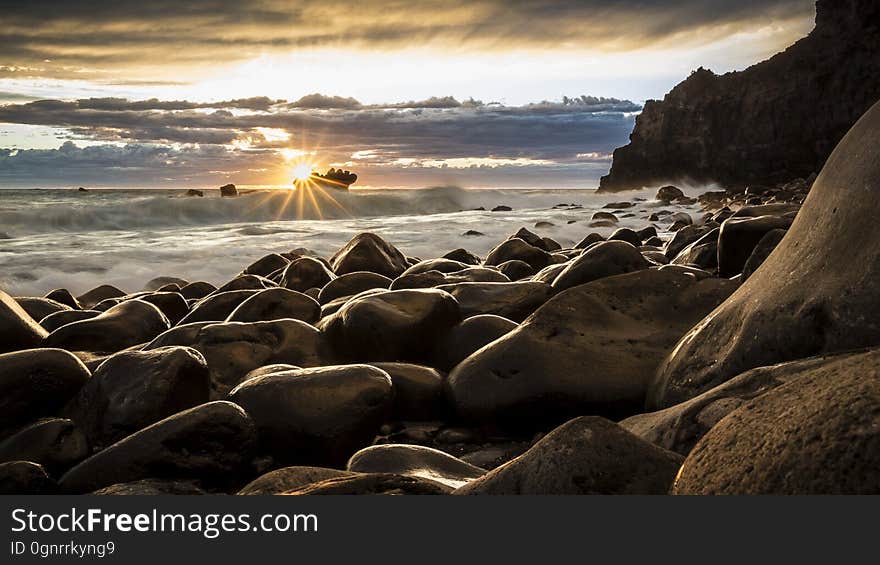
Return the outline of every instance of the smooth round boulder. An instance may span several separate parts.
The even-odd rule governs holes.
[[[223,485],[238,482],[251,459],[256,441],[256,430],[254,423],[241,407],[229,402],[217,401],[200,405],[169,417],[129,436],[88,458],[71,469],[60,478],[59,485],[67,493],[87,493],[111,485],[151,478],[196,479],[208,484]]]
[[[471,266],[467,264],[449,259],[440,258],[420,261],[411,266],[400,275],[401,276],[423,273],[430,271],[437,271],[443,273],[451,273],[465,269]]]
[[[768,232],[779,229],[788,229],[793,221],[791,218],[767,215],[756,217],[731,217],[722,223],[718,237],[718,259],[719,275],[723,277],[731,277],[741,273],[746,262],[759,242]]]
[[[249,289],[226,291],[220,291],[213,293],[198,301],[184,318],[180,320],[178,324],[185,324],[202,321],[208,321],[221,322],[227,319],[232,312],[241,304],[249,298],[265,289]]]
[[[151,478],[123,483],[117,483],[97,490],[88,494],[99,496],[146,496],[169,495],[204,495],[209,494],[201,488],[196,480],[156,479]]]
[[[500,264],[498,267],[499,271],[506,276],[512,281],[517,281],[531,276],[535,274],[535,271],[529,264],[519,260],[511,260]]]
[[[696,445],[686,459],[673,488],[673,494],[735,494],[739,495],[880,494],[880,397],[880,351],[874,350],[859,354],[834,357],[808,367],[790,365],[790,381],[750,401],[721,420]]]
[[[434,481],[414,476],[383,473],[376,473],[366,474],[359,473],[348,476],[332,478],[291,491],[283,494],[300,496],[307,495],[439,495],[451,493],[451,489]]]
[[[565,267],[552,282],[553,289],[560,291],[597,280],[606,277],[647,269],[650,265],[635,246],[625,241],[605,241],[597,244],[585,251]]]
[[[205,359],[195,350],[187,347],[174,346],[142,351],[124,351],[111,356],[98,367],[90,379],[64,409],[62,414],[76,422],[83,431],[94,449],[99,450],[168,416],[208,401],[210,389],[210,375]]]
[[[188,284],[187,280],[171,276],[160,276],[152,279],[147,282],[142,289],[144,291],[153,292],[170,285],[177,286],[178,290]]]
[[[442,258],[449,259],[470,265],[476,266],[482,264],[482,259],[478,256],[463,248],[459,248],[445,254]]]
[[[426,359],[434,343],[462,319],[456,299],[445,291],[433,289],[389,291],[355,297],[344,304],[338,311],[322,319],[319,326],[336,355],[341,359],[357,362],[378,361],[402,361],[419,362]]]
[[[70,419],[56,418],[45,418],[24,427],[0,443],[0,462],[25,460],[40,464],[51,473],[63,472],[89,455],[88,441],[83,432]]]
[[[216,287],[208,282],[202,281],[195,281],[180,288],[180,292],[187,300],[197,299],[201,299],[215,291]]]
[[[275,470],[260,476],[238,491],[237,495],[277,495],[289,491],[294,491],[325,480],[333,478],[354,476],[351,472],[335,469],[305,466],[291,466]]]
[[[90,378],[90,372],[78,358],[69,352],[59,349],[32,349],[0,354],[0,430],[32,422],[41,417],[56,415],[59,409],[76,394],[79,390]]]
[[[674,271],[645,270],[602,279],[567,290],[554,297],[517,328],[464,360],[449,375],[450,392],[459,415],[467,420],[506,427],[539,429],[546,423],[557,423],[572,415],[589,413],[620,417],[642,412],[646,392],[658,365],[674,344],[695,322],[722,302],[735,289],[736,283],[722,279],[697,280],[688,274]]]
[[[268,321],[286,318],[300,320],[310,324],[316,322],[320,316],[320,306],[316,300],[300,292],[283,288],[271,288],[256,293],[237,306],[229,315],[226,321],[231,322],[245,322]]]
[[[49,333],[24,310],[16,300],[0,289],[0,334],[2,338],[0,342],[0,353],[38,347]]]
[[[282,287],[300,292],[303,292],[311,288],[320,288],[335,278],[335,274],[322,262],[317,259],[310,257],[302,257],[292,261],[285,269],[279,282]]]
[[[507,334],[517,328],[517,324],[510,319],[495,315],[477,315],[466,319],[456,326],[443,338],[436,344],[432,357],[432,365],[444,371],[450,371],[462,361],[483,347]]]
[[[398,420],[436,420],[441,419],[448,415],[448,411],[445,392],[446,376],[435,368],[405,363],[385,362],[374,362],[370,364],[384,371],[390,376],[394,391],[394,402],[391,417]]]
[[[81,309],[81,306],[74,296],[66,288],[59,288],[51,291],[45,295],[45,298],[50,299],[56,302],[67,305],[73,309],[77,310]]]
[[[552,287],[546,283],[533,281],[521,281],[519,282],[463,283],[438,286],[438,290],[447,292],[453,296],[458,303],[462,318],[468,318],[474,316],[490,314],[507,318],[520,323],[551,298],[554,293]]]
[[[587,416],[574,419],[553,430],[522,455],[482,476],[455,491],[456,495],[586,495],[650,495],[667,493],[683,461],[683,457],[644,441],[611,421],[596,416]]]
[[[271,288],[277,286],[274,282],[266,278],[255,275],[245,274],[239,274],[238,276],[222,285],[210,294],[218,294],[232,291],[249,290],[262,290],[266,288]]]
[[[155,305],[137,299],[125,301],[92,318],[73,322],[60,327],[48,335],[43,341],[42,347],[66,349],[70,351],[115,352],[136,345],[148,342],[171,327],[167,318]]]
[[[77,297],[77,302],[85,309],[91,309],[100,302],[106,299],[126,296],[125,292],[111,285],[101,285]]]
[[[742,274],[743,281],[747,280],[763,263],[781,242],[787,233],[787,230],[781,229],[777,229],[769,231],[763,236],[754,249],[743,267]]]
[[[81,320],[91,319],[101,314],[101,312],[96,310],[68,310],[61,311],[51,314],[40,320],[40,324],[47,332],[51,332],[66,324]]]
[[[257,426],[261,452],[268,454],[277,462],[332,466],[343,464],[354,451],[371,443],[385,420],[391,413],[393,398],[393,386],[389,375],[380,369],[367,365],[343,365],[322,367],[273,373],[249,379],[231,391],[228,399],[244,408],[253,418]]]
[[[627,228],[619,228],[612,233],[608,238],[608,241],[623,241],[629,243],[635,247],[642,245],[642,239],[634,230]]]
[[[40,297],[16,297],[15,299],[24,310],[35,320],[41,320],[47,316],[54,313],[64,311],[72,311],[71,307],[51,299]]]
[[[520,238],[514,236],[514,238],[506,240],[490,251],[485,260],[485,265],[496,266],[511,260],[520,260],[528,264],[535,270],[540,270],[553,262],[551,255],[546,251],[538,247],[532,245]]]
[[[691,225],[678,230],[670,241],[666,245],[665,253],[670,260],[674,259],[681,251],[714,229],[719,226],[705,225],[701,226],[695,225]]]
[[[683,249],[671,262],[672,264],[683,265],[691,265],[703,269],[715,272],[718,266],[718,229],[716,228],[707,233]]]
[[[364,448],[353,455],[349,460],[346,467],[348,471],[362,473],[390,473],[427,479],[452,488],[458,488],[479,477],[486,474],[486,470],[470,464],[439,450],[418,445],[400,444],[384,444]]]
[[[396,248],[374,233],[361,233],[353,238],[330,259],[332,270],[338,275],[361,271],[366,271],[376,273],[392,279],[404,272],[409,266],[404,255]]]
[[[822,354],[880,345],[880,323],[873,315],[880,301],[880,265],[874,243],[880,241],[880,226],[873,211],[880,206],[880,106],[876,104],[847,134],[829,158],[784,239],[758,270],[753,273],[727,301],[693,328],[672,351],[658,374],[649,397],[649,410],[661,409],[690,399],[749,369]]]
[[[168,319],[171,325],[175,325],[181,321],[189,312],[189,307],[184,297],[178,292],[157,291],[138,297],[138,299],[156,306]]]
[[[55,494],[57,490],[57,485],[48,475],[43,466],[34,462],[18,460],[0,463],[0,495],[38,495]]]
[[[276,253],[272,253],[262,257],[244,269],[243,274],[249,274],[266,277],[279,270],[287,267],[290,262],[288,259]]]
[[[668,185],[660,188],[656,194],[655,199],[664,203],[669,204],[685,196],[684,192],[679,188],[672,185]]]
[[[388,289],[393,281],[389,278],[379,274],[363,271],[344,274],[330,281],[321,288],[318,298],[318,301],[322,306],[338,298],[348,296],[352,296],[364,291],[374,289]]]
[[[594,244],[607,240],[603,236],[597,233],[593,232],[584,237],[582,240],[575,245],[575,249],[586,249]]]

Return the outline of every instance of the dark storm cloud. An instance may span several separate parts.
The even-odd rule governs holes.
[[[250,58],[259,54],[302,47],[348,47],[389,48],[434,43],[448,48],[575,47],[626,49],[672,40],[704,41],[775,22],[807,18],[813,13],[813,0],[583,0],[435,0],[402,3],[398,0],[308,0],[204,1],[58,0],[24,1],[0,1],[4,32],[0,38],[0,76],[81,76],[90,70],[151,65],[209,64]]]
[[[122,160],[138,170],[148,170],[177,150],[196,157],[184,160],[197,170],[238,170],[243,160],[251,170],[265,168],[265,162],[279,163],[281,149],[311,150],[323,163],[343,163],[387,177],[392,173],[403,179],[427,168],[469,168],[511,166],[524,173],[527,167],[552,171],[554,166],[579,170],[597,163],[606,168],[608,153],[625,141],[633,125],[633,114],[641,108],[629,101],[586,96],[514,107],[471,100],[461,102],[451,97],[433,97],[422,102],[388,105],[365,105],[348,98],[342,108],[329,109],[322,101],[334,99],[317,94],[294,103],[277,101],[192,104],[186,101],[131,101],[115,98],[86,99],[72,101],[44,100],[0,106],[0,123],[55,127],[73,139],[124,144],[125,150],[115,146],[79,149],[68,145],[65,151],[8,151],[0,164],[0,181],[9,183],[43,179],[49,170],[66,170],[61,164],[69,160],[75,169],[85,160],[98,168],[105,157],[108,174],[120,170]],[[229,160],[208,164],[201,152],[206,150],[212,159],[224,154]],[[174,167],[163,164],[153,176],[164,175]]]

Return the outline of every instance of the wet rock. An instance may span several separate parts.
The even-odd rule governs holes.
[[[604,237],[597,233],[591,233],[584,237],[581,241],[575,245],[575,249],[585,249],[598,242],[605,241]]]
[[[673,264],[688,265],[694,265],[702,269],[714,272],[718,266],[718,229],[716,228],[707,233],[681,251],[672,261]]]
[[[509,206],[503,205],[499,205],[494,207],[490,210],[493,212],[508,212],[514,210]]]
[[[220,322],[227,319],[234,310],[241,304],[261,291],[262,290],[247,289],[241,290],[223,291],[211,294],[198,301],[184,318],[180,320],[179,324],[186,324],[194,322],[207,321],[211,321]]]
[[[561,272],[567,268],[570,262],[564,263],[550,265],[541,270],[530,278],[533,282],[539,282],[547,284],[551,284]]]
[[[467,269],[470,265],[453,260],[441,258],[421,261],[411,266],[399,276],[404,277],[409,275],[425,273],[430,271],[434,271],[442,273],[451,273]]]
[[[742,276],[744,281],[756,271],[779,244],[786,235],[787,230],[779,229],[772,230],[763,236],[754,249],[743,267]]]
[[[231,291],[254,290],[261,290],[277,286],[274,282],[266,278],[255,275],[245,274],[241,274],[224,284],[212,292],[211,295],[215,295]]]
[[[105,299],[112,298],[122,297],[126,295],[125,292],[111,285],[101,285],[76,298],[83,309],[90,309]]]
[[[300,489],[305,487],[328,479],[354,476],[352,472],[320,467],[298,466],[291,466],[272,471],[259,477],[241,489],[237,495],[275,495]]]
[[[231,391],[228,398],[245,409],[253,418],[258,428],[261,451],[268,454],[280,463],[298,463],[331,466],[341,464],[356,450],[372,442],[381,425],[390,414],[393,401],[392,379],[383,370],[367,365],[347,365],[322,367],[268,374],[248,380]]]
[[[408,266],[406,259],[400,251],[377,235],[370,233],[360,233],[351,240],[332,257],[330,261],[333,271],[339,275],[360,271],[367,271],[383,275],[392,279],[405,271]]]
[[[666,255],[671,260],[675,258],[681,251],[711,231],[716,228],[709,226],[687,226],[677,231],[666,247]]]
[[[396,290],[426,288],[432,288],[447,285],[468,282],[510,282],[507,277],[495,269],[480,267],[469,267],[456,272],[446,273],[434,270],[418,273],[409,274],[405,273],[393,281],[390,287],[391,290]]]
[[[836,357],[808,367],[789,365],[788,382],[747,403],[721,420],[695,446],[684,463],[673,489],[673,494],[880,494],[880,435],[876,432],[880,426],[880,352],[873,350],[861,354]]]
[[[0,495],[37,495],[56,494],[57,486],[53,480],[49,478],[43,466],[33,462],[19,460],[0,463]]]
[[[288,259],[276,253],[272,253],[262,257],[245,268],[243,274],[251,274],[266,277],[279,270],[287,267],[290,262]]]
[[[81,309],[81,306],[75,297],[66,289],[61,288],[53,290],[46,294],[45,298],[50,299],[54,301],[68,306],[76,310]]]
[[[357,452],[348,460],[347,471],[362,473],[390,473],[421,478],[436,482],[447,487],[456,488],[463,486],[472,480],[486,474],[485,470],[465,462],[442,451],[423,446],[400,444],[387,444],[368,447]]]
[[[443,258],[460,262],[469,265],[479,265],[482,263],[482,259],[478,256],[462,248],[458,248],[445,254]]]
[[[244,382],[252,378],[279,372],[302,369],[302,367],[284,363],[275,363],[273,364],[265,365],[252,370],[248,372],[241,382]]]
[[[236,186],[233,184],[226,184],[219,188],[221,197],[234,197],[238,196],[238,192]]]
[[[18,303],[31,318],[38,321],[54,313],[64,311],[72,311],[71,307],[56,301],[50,299],[39,297],[15,297]]]
[[[608,238],[609,241],[623,241],[629,243],[635,247],[642,245],[642,239],[634,230],[627,228],[619,228],[612,233]]]
[[[669,204],[685,196],[684,192],[680,189],[671,185],[664,186],[659,189],[655,197],[658,200],[666,204]]]
[[[603,208],[608,209],[619,209],[621,210],[630,208],[635,206],[635,204],[631,202],[622,201],[624,202],[614,202],[606,204]]]
[[[338,298],[348,296],[352,296],[364,291],[372,289],[388,289],[392,282],[391,279],[382,275],[365,271],[361,271],[344,274],[330,281],[322,288],[318,297],[318,302],[322,305],[326,304]]]
[[[556,495],[605,494],[626,494],[633,495],[666,494],[675,477],[683,459],[680,455],[660,448],[641,439],[614,423],[599,417],[588,416],[574,419],[553,430],[524,454],[455,491],[457,495],[498,494]]]
[[[290,495],[435,495],[448,494],[451,489],[431,480],[405,475],[377,473],[375,474],[356,474],[349,476],[333,478],[284,493]]]
[[[553,262],[549,253],[539,248],[529,244],[525,241],[519,238],[512,238],[505,241],[490,251],[486,258],[485,265],[496,266],[511,260],[520,260],[525,262],[530,265],[533,269],[538,270]]]
[[[337,356],[341,359],[358,362],[375,361],[409,361],[418,363],[426,359],[435,341],[447,332],[462,319],[456,299],[445,291],[432,289],[386,291],[369,295],[362,295],[348,301],[336,312],[322,319],[319,325]]]
[[[662,251],[657,251],[640,249],[643,256],[650,262],[656,265],[664,265],[669,264],[669,260]]]
[[[157,479],[145,479],[141,480],[123,483],[117,483],[97,490],[89,494],[101,496],[145,496],[168,495],[204,495],[209,494],[198,485],[198,481],[192,480]]]
[[[209,283],[202,281],[196,281],[181,287],[180,292],[186,299],[201,299],[215,291],[216,287]]]
[[[439,286],[438,290],[447,292],[453,296],[458,303],[462,317],[467,318],[478,315],[491,314],[504,317],[520,323],[553,296],[553,289],[546,283],[531,281],[520,282],[490,283],[464,283]]]
[[[759,216],[761,217],[730,218],[722,224],[718,239],[718,259],[720,276],[729,277],[741,273],[746,262],[759,242],[768,232],[779,229],[788,229],[793,221],[789,218],[772,216]]]
[[[89,371],[78,358],[69,352],[58,349],[32,349],[0,354],[0,430],[32,422],[41,417],[54,415],[90,378]]]
[[[529,264],[519,260],[511,260],[503,263],[498,266],[499,271],[512,281],[517,281],[526,278],[535,274],[535,271]]]
[[[48,333],[45,329],[38,324],[11,296],[0,290],[0,334],[2,338],[0,342],[0,353],[30,348],[39,346]]]
[[[555,290],[559,291],[607,277],[636,271],[648,268],[649,264],[635,246],[623,241],[609,241],[600,243],[583,252],[580,256],[575,259],[553,280],[552,285]]]
[[[90,379],[63,410],[63,415],[75,421],[85,434],[91,446],[98,450],[156,422],[176,413],[208,401],[210,389],[210,375],[205,359],[194,349],[176,346],[143,351],[127,351],[111,356],[99,366]]]
[[[494,315],[476,315],[468,318],[456,326],[436,345],[432,358],[432,365],[447,372],[451,370],[462,361],[478,350],[513,330],[517,327],[516,323],[509,319]]]
[[[238,482],[250,461],[256,441],[255,425],[242,408],[230,402],[218,401],[200,405],[167,418],[129,436],[83,461],[63,475],[58,484],[66,492],[77,493],[91,492],[113,484],[131,482],[149,478],[198,479],[206,483],[222,485]]]
[[[445,375],[431,367],[404,363],[382,362],[375,362],[370,364],[384,371],[390,376],[394,391],[394,401],[391,417],[398,420],[433,420],[445,417],[448,412],[445,394]]]
[[[188,284],[187,280],[181,278],[170,276],[160,276],[152,279],[145,284],[142,290],[145,291],[152,292],[157,291],[163,287],[170,285],[175,285],[178,289],[182,288]]]
[[[591,220],[604,220],[614,222],[618,222],[619,220],[617,216],[610,212],[598,211],[591,216]]]
[[[102,312],[95,310],[67,310],[54,313],[40,320],[40,324],[47,332],[51,332],[62,326],[72,322],[93,318]]]
[[[60,418],[47,418],[26,426],[0,443],[0,462],[24,460],[40,464],[50,472],[64,471],[87,456],[89,452],[88,442],[82,431],[78,429],[71,420]]]
[[[562,245],[553,239],[548,237],[541,237],[542,244],[542,248],[550,252],[558,251],[562,249]]]
[[[154,292],[140,297],[138,299],[156,306],[168,319],[171,325],[175,325],[187,315],[189,311],[189,307],[184,297],[178,292]]]
[[[156,306],[136,299],[123,302],[115,306],[95,317],[70,323],[60,327],[48,335],[43,342],[43,347],[67,349],[71,351],[114,352],[131,346],[148,342],[169,328],[171,323]]]
[[[226,320],[230,322],[245,322],[268,321],[287,318],[299,320],[312,324],[320,318],[320,305],[312,298],[302,293],[284,288],[273,288],[260,291],[248,298],[234,309]]]
[[[323,338],[318,330],[305,322],[289,319],[283,319],[266,322],[253,322],[249,323],[233,322],[206,325],[175,332],[176,328],[158,338],[143,349],[148,350],[171,345],[185,345],[197,350],[206,359],[211,374],[212,398],[221,398],[231,389],[240,383],[251,370],[271,364],[282,363],[305,367],[322,365],[325,356]]]
[[[481,232],[474,230],[468,230],[464,232],[463,231],[462,235],[468,237],[474,237],[485,236],[485,234]]]
[[[283,273],[280,283],[282,287],[300,292],[303,292],[311,288],[320,288],[335,278],[335,274],[320,261],[310,257],[302,257],[291,262],[286,268]]]
[[[698,280],[687,274],[673,271],[645,270],[602,279],[570,289],[554,297],[516,329],[467,358],[453,370],[449,377],[450,392],[460,416],[468,420],[510,427],[536,427],[547,421],[557,423],[568,415],[590,413],[617,416],[641,412],[647,389],[659,364],[674,344],[694,323],[721,303],[735,288],[735,282],[717,279]]]

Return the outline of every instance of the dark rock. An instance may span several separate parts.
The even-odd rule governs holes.
[[[447,292],[453,296],[458,303],[462,318],[486,314],[491,314],[504,317],[520,323],[553,296],[553,289],[546,283],[531,281],[516,282],[482,283],[464,283],[439,286],[438,290]]]
[[[221,197],[235,197],[239,194],[234,184],[226,184],[219,188]]]
[[[106,486],[151,478],[198,479],[206,483],[225,484],[238,482],[250,460],[256,440],[255,425],[242,408],[230,402],[218,401],[197,406],[169,417],[131,435],[90,457],[71,469],[60,479],[59,484],[64,491],[72,493],[91,492]]]
[[[303,368],[301,367],[284,363],[275,363],[273,364],[265,365],[249,371],[241,381],[244,382],[252,378],[275,373],[293,370],[298,370]]]
[[[115,298],[125,296],[125,292],[111,285],[101,285],[76,298],[83,309],[88,309],[92,308],[100,302],[109,298]]]
[[[184,194],[185,197],[204,197],[204,193],[202,190],[194,189],[188,189]]]
[[[461,320],[458,303],[448,292],[432,289],[386,291],[368,295],[361,295],[348,301],[335,313],[322,319],[319,325],[339,359],[358,362],[375,361],[409,361],[417,363],[426,359],[435,342]]]
[[[640,270],[648,268],[649,264],[635,246],[623,241],[608,241],[597,244],[584,252],[565,267],[552,282],[553,288],[558,291],[591,282],[602,278]]]
[[[367,271],[393,278],[401,274],[408,266],[406,259],[400,251],[377,235],[370,233],[360,233],[351,240],[332,257],[330,261],[333,271],[338,275],[361,271]]]
[[[750,217],[740,218],[734,216],[723,223],[721,227],[718,239],[718,253],[719,275],[725,277],[730,277],[740,273],[749,257],[763,236],[769,232],[778,229],[788,229],[792,222],[790,218],[771,216]]]
[[[216,287],[209,283],[202,281],[196,281],[181,287],[180,292],[186,299],[201,299],[215,291]]]
[[[608,209],[617,209],[622,210],[634,207],[636,205],[631,202],[611,202],[602,207]]]
[[[402,277],[409,275],[418,274],[434,271],[446,274],[456,272],[470,267],[470,265],[447,259],[433,259],[418,262],[410,267],[399,276]]]
[[[157,479],[145,479],[141,480],[123,483],[117,483],[97,490],[89,494],[101,496],[145,496],[168,495],[204,495],[209,494],[199,486],[197,481],[191,480]]]
[[[17,460],[4,463],[0,463],[0,495],[38,495],[55,494],[57,490],[56,482],[49,478],[43,466],[33,462]]]
[[[241,489],[237,495],[275,495],[300,489],[318,482],[333,478],[354,476],[352,472],[320,467],[298,466],[291,466],[272,471],[259,477]]]
[[[445,254],[443,258],[460,262],[469,265],[479,265],[482,263],[482,259],[476,255],[462,248],[458,248]]]
[[[189,312],[189,307],[184,297],[178,292],[154,292],[139,297],[138,299],[156,306],[168,319],[171,325],[175,325],[181,321]]]
[[[320,261],[310,257],[302,257],[291,262],[284,270],[280,284],[283,287],[300,292],[303,292],[311,288],[320,288],[335,278],[335,274]]]
[[[548,284],[552,283],[555,279],[570,263],[565,263],[550,265],[542,269],[531,278],[532,281]]]
[[[243,274],[250,274],[267,277],[273,273],[288,266],[290,261],[284,257],[276,253],[272,253],[262,257],[245,268]]]
[[[226,321],[233,322],[245,322],[268,321],[287,318],[299,320],[312,324],[320,318],[320,305],[312,298],[302,293],[284,288],[273,288],[257,292],[245,300],[232,311]]]
[[[666,494],[674,479],[683,459],[680,455],[660,448],[641,439],[614,423],[599,417],[578,417],[555,429],[521,456],[456,490],[454,494],[462,495],[511,494],[541,495],[622,494],[635,495]]]
[[[535,271],[529,264],[519,260],[511,260],[500,264],[498,267],[499,271],[512,281],[517,281],[526,278],[535,274]]]
[[[690,245],[716,228],[709,226],[699,226],[691,225],[683,228],[677,231],[666,247],[666,256],[671,260],[675,258],[680,252]]]
[[[491,209],[492,212],[508,212],[514,210],[510,207],[505,205],[498,205]]]
[[[493,315],[476,315],[468,318],[455,327],[443,338],[436,344],[432,358],[432,365],[447,372],[451,370],[462,361],[478,350],[513,330],[517,327],[516,323],[504,317]]]
[[[623,241],[629,243],[635,247],[642,245],[642,239],[634,230],[627,228],[621,228],[616,230],[608,238],[609,241]]]
[[[0,354],[0,430],[32,422],[41,417],[54,415],[90,378],[90,373],[80,360],[69,352],[58,349],[32,349]]]
[[[43,341],[43,347],[56,347],[72,351],[115,352],[131,346],[148,342],[169,328],[171,323],[156,306],[136,299],[123,302],[95,317],[66,324],[50,333]]]
[[[462,235],[468,237],[472,237],[485,236],[485,234],[481,232],[474,230],[468,230],[462,233]]]
[[[716,271],[718,266],[718,237],[719,229],[715,228],[701,237],[681,251],[672,261],[673,264],[688,265],[694,265],[702,269],[709,271]]]
[[[347,471],[361,473],[389,473],[426,479],[451,488],[458,488],[477,478],[486,474],[485,470],[465,462],[442,451],[423,446],[400,444],[387,444],[368,447],[357,452],[348,460]]]
[[[38,324],[20,305],[17,301],[0,289],[0,334],[2,338],[0,342],[0,353],[25,349],[39,346],[48,333],[45,329]]]
[[[747,280],[763,263],[784,238],[787,232],[785,229],[776,229],[766,233],[757,244],[743,267],[742,274],[743,281]]]
[[[671,185],[664,186],[659,189],[655,197],[658,200],[666,204],[669,204],[685,196],[684,192],[680,189]]]
[[[348,365],[323,367],[268,374],[248,380],[231,391],[228,398],[245,409],[253,418],[258,428],[261,451],[270,455],[278,462],[337,465],[343,463],[357,449],[370,444],[392,409],[393,391],[391,379],[383,370],[367,365]]]
[[[860,354],[835,357],[808,367],[789,365],[790,371],[783,371],[791,380],[740,407],[716,424],[695,446],[684,463],[673,490],[673,494],[880,494],[880,434],[876,433],[880,425],[880,353],[875,350]]]
[[[604,237],[597,233],[591,233],[584,237],[581,241],[575,245],[575,249],[584,249],[598,242],[605,241]]]
[[[361,292],[372,289],[387,289],[391,285],[392,280],[382,275],[365,271],[344,274],[330,281],[322,288],[318,297],[318,302],[322,305],[326,304],[338,298],[346,296],[352,296]]]
[[[224,284],[212,292],[211,295],[217,295],[225,292],[245,290],[261,290],[277,286],[274,282],[266,278],[255,275],[247,274],[241,274]]]
[[[350,300],[363,296],[367,296],[386,292],[386,290],[381,288],[373,288],[375,289],[370,289],[351,296],[343,296],[332,300],[322,306],[321,317],[326,318],[335,313]]]
[[[605,220],[613,222],[619,222],[617,216],[609,212],[599,211],[592,214],[591,220]]]
[[[72,322],[93,318],[102,313],[96,310],[68,310],[54,313],[40,320],[40,324],[47,332],[51,332],[62,326]]]
[[[176,277],[168,276],[160,276],[152,279],[145,284],[142,290],[150,292],[157,291],[168,285],[175,285],[178,289],[182,288],[188,284],[187,280]]]
[[[880,8],[875,0],[818,0],[816,7],[816,26],[810,35],[773,57],[742,71],[718,75],[701,68],[672,90],[662,102],[648,101],[637,121],[628,146],[616,150],[610,174],[601,180],[600,191],[622,190],[642,187],[658,180],[687,178],[694,182],[716,181],[725,185],[743,186],[751,183],[782,182],[809,175],[820,169],[845,132],[880,98],[880,27],[876,26]]]
[[[49,418],[38,421],[23,428],[0,443],[0,462],[24,460],[40,464],[51,472],[63,472],[89,455],[89,446],[84,434],[71,420],[59,418]]]
[[[40,320],[56,312],[71,311],[71,307],[47,298],[37,297],[16,297],[15,299],[25,312],[34,320]]]
[[[127,351],[111,356],[98,367],[91,378],[63,410],[63,415],[73,420],[83,431],[94,449],[98,450],[173,414],[208,401],[210,390],[210,375],[205,359],[195,350],[185,347],[167,347],[144,351]]]
[[[443,273],[439,271],[428,271],[420,273],[409,274],[405,273],[393,281],[390,287],[391,290],[397,290],[440,287],[438,286],[470,282],[511,282],[506,276],[495,269],[482,267],[470,267],[451,273]]]
[[[394,391],[394,401],[391,417],[400,420],[433,420],[445,417],[448,413],[445,392],[445,375],[431,367],[404,363],[380,362],[375,362],[370,364],[384,371],[390,376]]]
[[[550,254],[544,250],[534,246],[519,238],[511,238],[503,242],[489,252],[485,261],[485,265],[496,266],[511,260],[520,260],[529,264],[533,269],[538,270],[553,262]]]
[[[45,298],[53,300],[59,303],[64,304],[76,310],[81,309],[81,306],[75,297],[66,289],[61,288],[53,290],[46,294]]]
[[[348,476],[333,478],[284,493],[290,495],[437,495],[448,494],[451,489],[431,480],[405,475],[377,473],[375,474],[355,474]]]
[[[245,290],[238,290],[224,291],[211,294],[200,300],[195,304],[184,318],[180,320],[179,324],[188,324],[193,322],[208,321],[214,321],[219,322],[227,319],[233,311],[248,299],[258,294],[262,290],[247,289]]]
[[[615,416],[640,413],[647,389],[660,362],[678,339],[733,291],[735,283],[719,279],[696,281],[695,277],[675,271],[645,270],[602,279],[570,289],[554,297],[516,329],[467,358],[451,372],[449,382],[452,397],[460,415],[468,420],[505,426],[538,426],[549,420],[554,424],[572,414],[594,413]]]
[[[558,251],[562,249],[562,245],[557,242],[551,238],[547,237],[541,237],[542,244],[542,248],[549,252],[553,252]]]

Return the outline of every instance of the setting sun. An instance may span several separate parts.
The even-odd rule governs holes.
[[[302,163],[297,165],[292,169],[292,173],[294,180],[299,181],[307,180],[310,176],[312,171],[312,166],[307,163]]]

